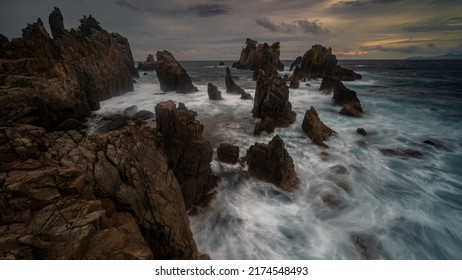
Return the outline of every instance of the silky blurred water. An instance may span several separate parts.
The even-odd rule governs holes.
[[[101,102],[101,109],[94,113],[99,116],[121,113],[126,108],[136,104],[140,110],[153,110],[156,103],[169,99],[183,103],[198,114],[197,118],[205,125],[204,135],[216,149],[221,141],[239,146],[241,157],[254,142],[267,143],[275,134],[279,134],[294,162],[300,181],[299,190],[288,194],[272,185],[250,178],[241,167],[212,161],[212,169],[222,178],[217,189],[217,197],[205,214],[190,217],[193,234],[200,251],[207,253],[214,259],[358,259],[367,257],[383,259],[462,259],[462,67],[460,61],[367,61],[340,61],[341,65],[364,75],[362,80],[344,83],[347,87],[356,91],[366,114],[361,118],[353,118],[339,114],[340,108],[332,104],[332,97],[319,93],[320,80],[301,83],[300,89],[290,89],[290,100],[297,115],[297,121],[286,129],[276,129],[275,133],[258,137],[251,135],[256,121],[251,115],[253,102],[225,92],[225,68],[212,61],[182,62],[199,92],[188,94],[162,93],[154,72],[143,72],[135,85],[135,91]],[[339,134],[327,140],[328,150],[313,145],[301,128],[304,113],[310,106],[314,106],[323,122]],[[255,86],[250,71],[231,69],[235,82],[254,96]],[[422,158],[391,157],[383,154],[380,149],[410,149],[422,152]],[[215,84],[222,93],[223,100],[212,101],[207,98],[207,82]],[[322,198],[327,196],[336,199],[335,207],[325,204]],[[369,136],[365,137],[355,132],[359,126],[367,130]],[[289,74],[288,62],[280,75]],[[422,143],[429,139],[439,145],[435,146]]]

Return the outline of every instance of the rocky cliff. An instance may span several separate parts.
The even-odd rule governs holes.
[[[38,125],[50,130],[57,130],[60,123],[68,119],[75,119],[80,120],[88,116],[91,110],[98,109],[100,101],[133,89],[133,78],[138,76],[134,63],[129,44],[127,39],[118,34],[106,32],[92,16],[84,17],[80,20],[81,24],[77,29],[66,30],[63,23],[63,17],[59,9],[55,8],[48,18],[53,37],[52,39],[45,29],[41,18],[23,29],[22,36],[3,43],[0,52],[0,125],[9,122]]]
[[[46,133],[45,129],[29,125],[0,127],[0,155],[2,159],[0,169],[0,259],[193,259],[199,257],[190,229],[180,185],[170,169],[164,153],[158,146],[154,134],[134,126],[98,136],[85,137],[76,131]]]

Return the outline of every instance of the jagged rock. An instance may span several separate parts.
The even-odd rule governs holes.
[[[253,100],[253,98],[251,94],[244,92],[243,94],[242,92],[240,99],[249,100]]]
[[[298,65],[300,66],[300,72],[302,76],[306,76],[311,79],[323,78],[325,76],[331,76],[341,80],[348,80],[361,79],[361,75],[356,73],[351,70],[338,66],[336,56],[332,52],[332,48],[327,48],[321,45],[314,45],[301,57],[297,57],[297,59],[292,63],[291,68],[292,69]]]
[[[280,53],[279,42],[275,42],[270,46],[266,43],[258,43],[258,42],[248,38],[246,41],[246,47],[242,49],[241,54],[239,61],[232,64],[232,68],[243,69],[247,69],[255,71],[259,69],[262,60],[268,60],[274,69],[281,71],[284,69],[284,64],[279,60]],[[269,52],[269,58],[262,58],[263,54],[263,51],[265,44]]]
[[[363,135],[363,136],[367,136],[367,133],[365,129],[363,128],[358,128],[357,131],[357,133]]]
[[[342,107],[340,113],[351,116],[356,117],[361,117],[363,113],[362,107],[360,102],[355,91],[348,89],[341,81],[337,80],[334,87],[333,94],[333,100],[336,105],[341,105]]]
[[[338,81],[337,79],[331,76],[324,76],[321,83],[319,91],[323,91],[328,95],[332,94],[336,85],[336,84]]]
[[[153,55],[152,54],[148,54],[148,56],[145,62],[139,62],[137,68],[137,70],[144,71],[152,71],[156,70],[157,64],[157,63],[154,59]]]
[[[287,191],[294,191],[297,187],[299,180],[295,171],[293,161],[284,146],[283,140],[277,134],[268,144],[256,143],[247,150],[246,158],[248,166],[248,171],[250,175],[258,179],[272,183]]]
[[[0,127],[0,185],[0,223],[8,229],[0,231],[0,259],[86,259],[193,259],[200,258],[191,232],[181,189],[173,173],[169,168],[165,153],[157,145],[157,138],[148,131],[132,126],[102,135],[86,137],[75,131],[46,133],[44,129],[29,125],[18,125],[11,127]]]
[[[173,171],[183,191],[185,204],[188,209],[216,186],[216,177],[212,172],[210,164],[213,156],[213,149],[209,142],[202,137],[204,127],[199,121],[195,120],[196,113],[187,109],[183,103],[179,103],[178,108],[173,101],[169,100],[156,105],[155,109],[157,130],[161,135],[160,140],[169,160],[169,166]]]
[[[225,143],[220,143],[219,148],[218,146],[217,152],[218,160],[222,162],[233,164],[237,164],[239,157],[239,147],[231,144]]]
[[[336,135],[336,132],[327,126],[320,120],[318,115],[314,107],[310,107],[310,109],[306,111],[302,125],[302,130],[307,134],[309,138],[311,138],[313,143],[319,146],[327,148],[329,146],[323,142],[329,137]]]
[[[221,95],[221,91],[218,90],[216,86],[211,83],[208,83],[208,88],[207,86],[208,91],[208,95],[210,100],[218,100],[222,99]]]
[[[252,111],[253,116],[261,119],[260,123],[255,126],[254,135],[259,135],[263,130],[270,133],[274,131],[275,127],[287,127],[295,121],[296,117],[296,113],[292,110],[292,106],[289,100],[289,90],[284,79],[278,77],[267,73],[261,69],[258,77],[254,101],[254,105]]]
[[[326,204],[329,208],[340,208],[342,205],[342,201],[336,196],[330,193],[326,193],[321,196],[321,199],[325,205]]]
[[[295,76],[291,76],[293,77],[291,78],[289,88],[294,89],[298,89],[300,84],[300,82]]]
[[[228,93],[233,93],[242,94],[240,95],[247,93],[242,88],[235,83],[231,75],[230,68],[228,67],[226,67],[226,75],[225,79],[226,91]]]
[[[156,53],[157,61],[156,71],[159,82],[162,90],[167,92],[171,91],[175,91],[178,93],[190,93],[199,91],[193,84],[189,76],[186,71],[176,60],[170,52],[165,50],[163,51],[159,51]]]
[[[92,17],[84,17],[78,29],[70,32],[64,29],[61,12],[55,8],[50,16],[50,25],[54,38],[50,38],[40,19],[23,29],[22,37],[3,44],[0,60],[0,70],[3,82],[0,88],[0,125],[5,124],[9,121],[39,125],[51,130],[56,130],[62,121],[70,118],[81,120],[90,115],[91,110],[99,109],[99,101],[127,91],[133,90],[133,78],[138,76],[133,60],[128,40],[117,33],[109,33],[100,27]],[[95,21],[98,27],[94,27]]]

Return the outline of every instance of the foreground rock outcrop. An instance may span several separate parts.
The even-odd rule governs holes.
[[[91,110],[99,109],[99,101],[106,99],[114,95],[133,90],[133,78],[138,76],[134,63],[129,44],[127,39],[116,33],[110,33],[103,29],[98,22],[92,16],[84,17],[80,20],[81,24],[77,29],[65,30],[63,22],[63,17],[59,9],[55,8],[49,17],[50,28],[53,36],[51,39],[45,28],[41,19],[23,29],[22,37],[3,42],[0,52],[0,126],[10,122],[42,126],[48,130],[58,130],[60,123],[68,119],[81,120],[90,115]]]
[[[248,38],[246,41],[246,46],[242,49],[239,61],[232,64],[232,68],[243,69],[247,69],[255,71],[258,71],[262,62],[268,60],[274,69],[281,71],[284,69],[284,64],[279,60],[280,54],[280,46],[279,42],[275,42],[270,46],[266,43],[260,43],[254,40]],[[263,50],[266,49],[269,53],[269,58],[263,58]]]
[[[152,71],[156,70],[157,66],[157,63],[154,58],[152,54],[148,54],[148,56],[145,62],[139,62],[138,67],[137,65],[137,70],[144,71]]]
[[[179,93],[190,93],[199,91],[193,84],[189,76],[186,71],[176,60],[172,54],[168,51],[164,50],[165,51],[158,51],[156,54],[157,60],[156,67],[156,71],[160,86],[162,90],[167,92],[172,91]]]
[[[174,173],[181,187],[183,193],[185,204],[188,209],[195,203],[216,187],[217,182],[217,178],[212,172],[210,164],[213,156],[213,149],[209,142],[202,137],[204,127],[199,121],[195,120],[195,112],[187,109],[183,103],[179,103],[178,108],[173,101],[169,100],[156,105],[155,109],[157,129],[160,135],[160,144],[165,151],[168,158],[168,164]]]
[[[0,215],[0,259],[194,259],[199,257],[190,229],[181,188],[170,168],[164,153],[157,145],[157,139],[152,133],[134,126],[102,135],[86,137],[75,131],[46,133],[44,128],[28,125],[0,127]]]
[[[254,101],[254,105],[252,111],[253,116],[261,119],[260,123],[255,126],[254,135],[258,135],[264,131],[271,133],[277,127],[287,127],[296,121],[296,113],[292,110],[292,106],[289,100],[289,90],[284,79],[276,75],[268,74],[267,71],[261,70],[258,76]]]
[[[328,139],[328,137],[336,135],[336,132],[324,124],[319,118],[317,112],[314,107],[310,107],[310,109],[306,111],[303,121],[302,126],[303,130],[312,141],[316,145],[327,148],[329,146],[323,142]]]
[[[293,160],[284,147],[284,142],[277,134],[268,144],[256,143],[247,150],[246,160],[248,165],[248,171],[250,175],[258,179],[272,183],[287,191],[294,191],[297,187],[299,180],[294,168]]]
[[[341,80],[348,81],[357,79],[361,79],[361,75],[356,73],[351,70],[341,67],[337,65],[338,62],[335,55],[332,53],[332,48],[327,48],[321,45],[313,45],[303,56],[297,57],[291,65],[291,70],[298,65],[300,66],[299,79],[304,78],[305,77],[311,79],[323,78],[325,76],[331,76]]]

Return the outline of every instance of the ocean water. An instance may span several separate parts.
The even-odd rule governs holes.
[[[290,127],[257,137],[252,136],[255,120],[251,115],[253,101],[239,99],[240,95],[226,94],[225,89],[225,68],[212,61],[182,62],[199,92],[190,94],[162,93],[155,72],[141,72],[134,91],[102,102],[95,118],[121,112],[128,107],[136,104],[140,110],[153,110],[156,103],[169,99],[183,103],[198,114],[197,118],[205,125],[204,135],[216,150],[220,142],[226,142],[239,146],[241,157],[254,142],[267,143],[276,134],[280,135],[294,161],[296,171],[300,179],[299,189],[292,193],[287,193],[270,184],[250,178],[241,166],[212,162],[213,171],[222,178],[217,189],[217,197],[204,214],[190,217],[193,234],[200,251],[207,253],[214,259],[462,259],[462,64],[458,61],[339,61],[341,65],[364,75],[362,81],[344,82],[347,87],[356,91],[365,112],[363,118],[353,118],[339,114],[340,108],[332,104],[332,97],[319,93],[320,79],[301,83],[300,89],[290,89],[290,99],[298,119]],[[310,106],[314,106],[323,122],[339,134],[327,140],[328,150],[318,147],[302,132],[301,125],[304,114]],[[255,88],[251,71],[231,69],[235,82],[254,96]],[[421,158],[392,157],[382,154],[381,149],[411,149],[422,152]],[[222,92],[223,101],[212,101],[207,98],[207,82],[213,82]],[[360,126],[368,132],[367,138],[356,133]],[[422,142],[429,139],[439,145],[433,146]],[[279,75],[290,74],[287,67]],[[326,197],[335,203],[325,204]]]

